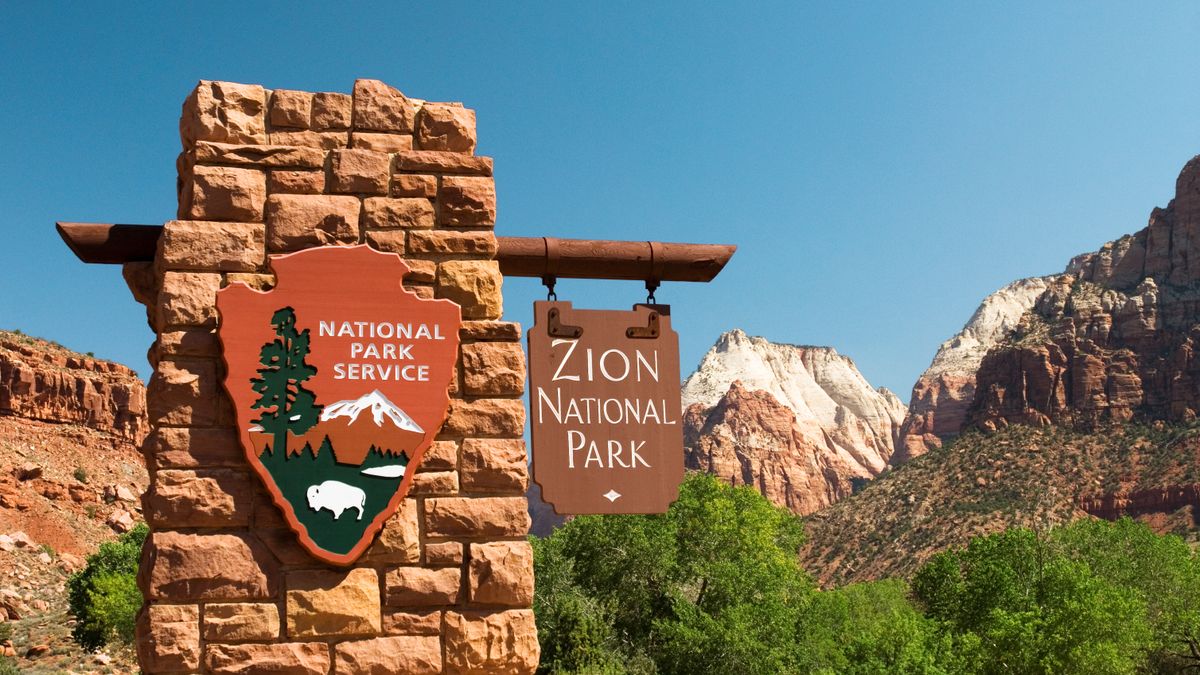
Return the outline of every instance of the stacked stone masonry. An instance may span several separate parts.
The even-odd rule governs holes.
[[[155,369],[147,395],[151,428],[143,447],[152,478],[143,506],[152,530],[143,554],[139,583],[147,601],[138,619],[138,651],[143,673],[529,673],[536,668],[539,652],[532,610],[533,575],[526,506],[527,464],[523,440],[525,363],[519,326],[502,320],[501,274],[495,261],[496,196],[490,158],[476,156],[475,115],[460,104],[418,101],[377,80],[358,80],[351,94],[269,90],[257,85],[202,81],[185,101],[180,124],[183,151],[178,158],[178,220],[167,222],[154,263],[126,265],[125,276],[158,336],[148,355]],[[232,407],[223,390],[215,297],[231,281],[271,288],[266,256],[319,246],[356,244],[399,253],[411,268],[405,286],[422,297],[449,298],[461,306],[464,321],[449,418],[421,465],[409,496],[359,561],[343,569],[322,564],[303,550],[245,461],[235,432]]]

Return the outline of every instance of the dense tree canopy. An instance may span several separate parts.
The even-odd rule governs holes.
[[[911,581],[886,580],[821,591],[799,565],[796,553],[803,541],[802,522],[746,487],[732,487],[708,475],[691,474],[668,513],[654,516],[587,516],[574,519],[547,538],[533,538],[537,579],[535,605],[542,651],[541,672],[618,673],[1098,673],[1175,672],[1200,662],[1190,648],[1200,645],[1200,564],[1188,545],[1177,537],[1157,535],[1139,523],[1085,520],[1041,534],[1019,528],[975,539],[964,549],[945,551],[928,560]]]

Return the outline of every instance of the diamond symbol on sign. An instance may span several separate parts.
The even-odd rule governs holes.
[[[612,489],[611,489],[606,493],[601,496],[606,498],[611,502],[615,502],[615,500],[622,496],[621,494]]]

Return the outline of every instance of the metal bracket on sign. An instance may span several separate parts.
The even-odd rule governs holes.
[[[547,328],[548,334],[552,337],[576,339],[581,337],[583,330],[581,326],[562,324],[560,316],[560,310],[557,308],[550,308],[547,314]]]
[[[626,332],[626,336],[631,339],[654,339],[658,337],[660,333],[660,316],[658,312],[653,311],[648,314],[647,327],[636,326],[627,328]]]

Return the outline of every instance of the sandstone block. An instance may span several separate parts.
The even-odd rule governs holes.
[[[524,439],[465,439],[462,446],[461,484],[465,492],[505,492],[524,493],[527,487],[527,456]]]
[[[331,151],[330,190],[339,193],[372,194],[382,195],[387,193],[390,174],[390,159],[388,155],[367,150],[346,149]]]
[[[232,421],[232,409],[217,377],[216,362],[212,360],[184,358],[172,359],[161,359],[147,387],[147,410],[150,422],[154,424],[186,426],[218,426]]]
[[[328,644],[321,642],[285,642],[272,644],[208,644],[206,652],[206,664],[209,672],[215,675],[257,675],[267,673],[277,673],[281,675],[327,675],[331,662]]]
[[[522,497],[488,497],[472,498],[445,497],[441,498],[430,498],[425,501],[426,519],[426,531],[429,536],[462,537],[478,537],[525,536],[530,525],[526,499]]]
[[[388,198],[374,197],[364,200],[364,225],[369,228],[399,228],[428,229],[434,227],[434,206],[427,198]]]
[[[494,258],[498,248],[497,240],[492,230],[463,232],[443,230],[412,232],[409,239],[409,252],[434,260],[443,260],[463,258]]]
[[[393,153],[412,150],[413,142],[413,136],[409,134],[392,134],[355,131],[351,137],[351,147],[386,153]]]
[[[351,120],[352,98],[348,94],[326,92],[313,95],[312,101],[311,128],[316,131],[349,129]]]
[[[266,193],[265,173],[257,169],[198,165],[192,171],[190,185],[191,189],[186,216],[198,220],[261,221]]]
[[[244,471],[224,469],[186,470],[169,469],[156,472],[150,491],[145,495],[146,518],[154,527],[235,527],[248,525],[253,493],[249,475]]]
[[[461,569],[456,567],[433,569],[421,567],[399,567],[390,569],[386,573],[387,604],[393,606],[415,607],[426,606],[452,605],[458,602],[461,583]]]
[[[150,309],[154,308],[157,303],[156,297],[159,290],[159,281],[155,269],[154,263],[149,261],[127,263],[122,266],[122,276],[136,301]]]
[[[411,488],[411,495],[453,495],[458,493],[459,489],[458,473],[454,471],[444,472],[420,472],[415,475]]]
[[[476,120],[474,111],[458,106],[426,104],[417,115],[416,142],[422,150],[435,150],[473,154],[476,146]]]
[[[386,522],[377,539],[367,550],[363,557],[364,561],[402,563],[415,563],[419,561],[420,553],[420,539],[417,502],[413,499],[406,499],[392,516]]]
[[[514,607],[528,607],[532,606],[534,577],[532,548],[527,541],[513,542],[494,542],[479,544],[471,544],[469,571],[470,603],[478,605],[496,605]]]
[[[226,285],[237,283],[243,284],[254,290],[263,291],[273,288],[276,284],[276,277],[272,274],[242,273],[231,272],[225,275]]]
[[[241,600],[264,599],[275,596],[277,581],[277,567],[269,552],[257,541],[245,534],[199,534],[159,531],[151,534],[143,554],[142,574],[146,584],[144,591],[149,599]]]
[[[437,440],[425,451],[421,464],[418,468],[418,472],[423,471],[437,471],[450,470],[456,468],[458,461],[458,441],[448,440]]]
[[[137,618],[137,649],[140,665],[148,672],[192,671],[200,667],[200,616],[199,607],[195,605],[168,605],[155,603],[143,608]]]
[[[405,278],[405,282],[431,284],[436,280],[436,273],[437,265],[432,261],[428,261],[409,258],[404,261],[409,267],[409,272]]]
[[[473,437],[490,438],[519,437],[523,431],[525,419],[524,407],[520,399],[480,399],[472,401],[459,400],[451,400],[450,414],[440,433],[446,436]]]
[[[256,523],[256,528],[253,533],[259,541],[265,545],[280,564],[290,566],[299,566],[312,563],[313,559],[311,555],[301,547],[297,541],[295,533],[283,526],[276,529],[261,529]],[[278,514],[278,508],[272,507]]]
[[[358,130],[410,133],[414,130],[415,109],[413,103],[398,90],[377,80],[361,79],[355,82],[353,93],[353,126]]]
[[[274,640],[280,636],[280,622],[278,607],[272,603],[208,603],[205,607],[203,629],[204,639],[210,642],[237,642],[251,640]]]
[[[431,199],[436,198],[437,188],[437,177],[432,175],[410,174],[396,174],[392,176],[391,197],[421,197]]]
[[[442,672],[441,640],[436,636],[403,635],[366,640],[342,642],[335,645],[335,663],[333,672],[337,675],[391,675],[395,673],[403,673],[413,675],[436,675]]]
[[[231,143],[266,143],[265,114],[266,93],[262,86],[202,80],[185,101],[180,122],[181,139],[186,147],[200,140]]]
[[[216,143],[202,141],[197,143],[195,152],[197,161],[202,164],[221,164],[265,168],[298,168],[319,169],[324,167],[325,151],[312,147],[277,145],[240,145]]]
[[[418,298],[425,299],[433,299],[435,296],[433,288],[427,285],[407,284],[405,286],[406,290],[412,291]],[[452,396],[457,393],[456,384],[456,379],[451,383],[449,391]]]
[[[431,566],[452,565],[454,566],[461,565],[464,559],[463,552],[464,545],[459,542],[432,542],[425,545],[425,564]]]
[[[341,243],[357,243],[360,202],[355,196],[285,195],[270,195],[267,201],[267,243],[269,251],[290,251],[309,247]]]
[[[478,342],[462,346],[463,381],[466,394],[473,396],[491,396],[518,395],[523,393],[526,376],[524,351],[519,343],[507,342]]]
[[[231,428],[209,428],[153,427],[143,444],[144,452],[157,469],[209,467],[244,467],[246,461],[235,430]]]
[[[488,177],[460,176],[447,176],[442,179],[438,192],[439,214],[439,224],[457,227],[490,227],[496,222],[496,196],[494,180]]]
[[[383,618],[384,632],[390,635],[428,635],[439,636],[441,632],[442,612],[436,610],[423,612],[400,612],[386,613]]]
[[[310,124],[313,94],[308,92],[291,90],[273,90],[271,97],[271,102],[269,118],[272,127],[289,127],[303,129],[307,129]]]
[[[216,357],[220,355],[220,348],[215,331],[210,329],[184,327],[176,330],[169,330],[159,334],[157,343],[159,355],[166,356]]]
[[[397,253],[403,255],[406,250],[406,232],[399,230],[368,230],[365,235],[367,243],[377,250]]]
[[[497,262],[493,260],[477,260],[473,261],[448,261],[439,263],[436,286],[436,297],[448,298],[461,306],[463,319],[499,319],[502,313],[502,301],[501,290],[503,279]]]
[[[512,675],[532,673],[536,669],[540,654],[534,617],[531,610],[524,609],[498,612],[447,612],[445,619],[446,630],[444,635],[446,660],[445,672],[454,674],[483,673],[498,675]]]
[[[399,172],[413,173],[456,174],[479,176],[491,176],[493,172],[493,160],[489,157],[482,157],[453,152],[422,150],[415,150],[408,152],[399,152],[396,157],[396,167]]]
[[[282,130],[269,132],[269,142],[275,145],[298,146],[317,148],[324,150],[329,150],[348,147],[349,141],[349,132],[345,131]]]
[[[521,328],[520,323],[499,321],[464,321],[460,329],[460,339],[464,341],[511,341],[515,342],[521,340]]]
[[[261,267],[265,262],[265,227],[260,223],[189,221],[176,220],[165,223],[159,242],[159,259],[166,269],[182,270],[240,272],[251,272]]]
[[[268,194],[322,194],[325,184],[325,171],[277,170],[273,170],[268,173],[267,182]]]
[[[379,577],[375,570],[367,568],[356,568],[348,571],[312,570],[289,572],[286,578],[287,589],[286,596],[287,633],[290,638],[299,638],[344,635],[375,635],[381,632]]]
[[[217,318],[215,303],[216,293],[220,286],[220,275],[214,273],[166,272],[163,276],[162,286],[158,296],[157,316],[160,323],[160,330],[170,326],[195,326],[209,328],[215,327]]]

